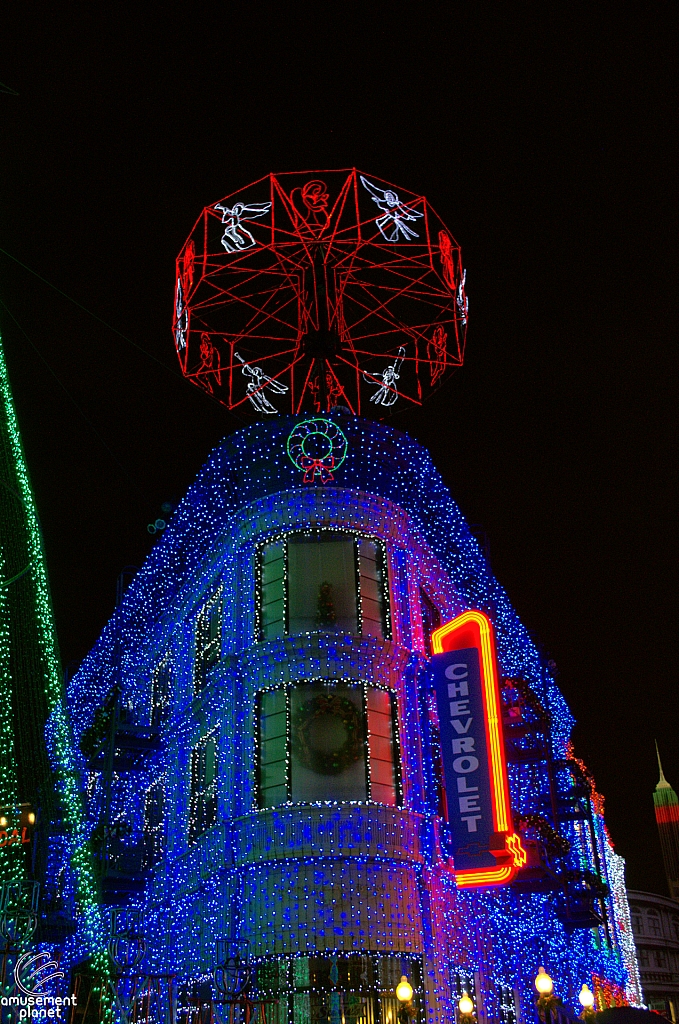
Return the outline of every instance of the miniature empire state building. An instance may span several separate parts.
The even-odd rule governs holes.
[[[575,1011],[582,984],[592,987],[599,1006],[641,1002],[621,860],[604,829],[603,802],[569,742],[574,720],[548,666],[510,604],[427,451],[405,434],[359,415],[426,392],[450,364],[446,347],[466,323],[463,277],[451,237],[417,197],[353,172],[271,179],[207,209],[177,264],[175,343],[185,373],[223,392],[224,403],[257,412],[264,419],[227,437],[211,454],[93,648],[68,684],[67,703],[85,782],[84,793],[105,906],[102,928],[113,957],[117,1001],[137,1011],[134,993],[146,992],[149,1021],[174,1006],[180,1013],[248,1014],[261,1006],[270,1024],[376,1024],[453,1022],[462,993],[470,995],[479,1022],[534,1020],[534,977],[543,965],[554,980],[555,994]],[[413,274],[412,304],[432,289],[423,346],[401,328],[416,306],[390,307],[395,266],[403,284]],[[265,331],[292,332],[294,361],[282,341],[275,361],[253,333],[273,309],[279,322]],[[385,280],[369,368],[361,372],[357,340]],[[60,964],[77,976],[89,952],[81,928],[66,944]],[[225,331],[241,294],[244,307],[238,350]],[[59,865],[67,895],[73,891],[67,857]],[[223,282],[215,314],[208,288]],[[257,275],[266,294],[255,316]],[[220,329],[210,336],[208,317],[219,314]],[[371,266],[358,264],[371,243]]]
[[[676,793],[665,778],[660,760],[659,752],[657,752],[660,777],[653,795],[655,814],[661,845],[663,860],[670,895],[674,900],[679,900],[679,800]]]

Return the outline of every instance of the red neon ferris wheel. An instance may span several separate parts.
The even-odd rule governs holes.
[[[270,174],[204,209],[177,261],[173,334],[183,374],[232,409],[266,415],[307,410],[326,411],[336,405],[380,417],[408,405],[419,405],[463,363],[468,307],[459,245],[424,197],[355,170]]]

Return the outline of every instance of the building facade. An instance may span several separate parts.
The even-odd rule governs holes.
[[[645,1002],[649,1008],[667,1016],[673,1022],[679,1021],[679,904],[672,899],[654,894],[629,890],[628,895],[633,930]]]
[[[82,756],[80,767],[114,945],[138,942],[134,969],[155,978],[162,1003],[162,979],[174,976],[180,1008],[217,997],[228,989],[224,973],[246,965],[253,992],[276,1022],[391,1022],[401,1013],[394,989],[405,974],[415,991],[410,1012],[423,1022],[451,1021],[463,990],[472,995],[479,1020],[513,1022],[534,1018],[534,978],[541,965],[553,976],[556,994],[575,1009],[582,983],[592,986],[601,1005],[640,1001],[621,859],[612,850],[593,783],[569,746],[573,719],[558,687],[489,567],[427,452],[402,433],[335,409],[325,417],[280,416],[233,434],[215,449],[68,689],[69,712]],[[515,854],[504,885],[464,887],[456,875],[446,775],[431,669],[431,634],[469,609],[483,610],[495,630],[511,814]],[[87,951],[79,935],[68,941],[62,962],[76,972]],[[57,862],[65,902],[73,897],[69,858]]]

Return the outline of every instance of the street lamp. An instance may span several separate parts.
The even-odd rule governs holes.
[[[405,975],[402,975],[399,983],[396,988],[395,993],[399,1003],[399,1008],[397,1016],[398,1024],[410,1024],[416,1015],[416,1010],[412,1001],[413,995],[413,989]]]
[[[536,989],[541,997],[550,995],[553,991],[553,983],[551,977],[545,972],[544,967],[540,966],[534,982]]]
[[[467,992],[465,990],[458,1002],[458,1011],[456,1016],[457,1024],[477,1024],[477,1020],[474,1011],[474,1003]]]
[[[592,1024],[596,1016],[596,1012],[594,1009],[595,997],[593,993],[586,984],[583,984],[578,997],[580,1003],[582,1007],[581,1018],[586,1024]]]
[[[397,999],[402,1003],[408,1003],[412,1000],[413,992],[412,986],[409,983],[406,976],[402,975],[399,983],[395,991]]]
[[[473,1012],[474,1006],[472,1001],[467,992],[464,992],[458,1003],[458,1008],[462,1016],[470,1016]]]
[[[560,1002],[554,994],[554,986],[551,978],[541,965],[534,981],[535,987],[538,993],[537,1007],[539,1018],[547,1024],[551,1024],[552,1016],[555,1012]]]
[[[594,1006],[595,997],[593,993],[586,984],[583,984],[578,997],[580,1003],[584,1011],[590,1010]]]

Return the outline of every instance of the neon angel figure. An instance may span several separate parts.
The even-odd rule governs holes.
[[[195,377],[197,383],[210,394],[214,393],[213,382],[221,387],[221,369],[219,352],[215,348],[207,332],[203,332],[201,336],[200,351],[201,362]]]
[[[373,200],[383,212],[383,216],[378,217],[375,222],[386,241],[395,242],[399,240],[399,231],[405,240],[419,237],[417,233],[408,227],[403,221],[414,221],[419,218],[423,217],[423,213],[415,210],[400,201],[398,194],[390,190],[382,190],[378,188],[361,175],[361,183],[371,195]],[[386,230],[389,225],[393,225],[390,232]]]
[[[252,234],[241,224],[242,220],[252,220],[260,217],[267,213],[271,207],[271,202],[261,203],[245,204],[238,202],[231,209],[218,203],[214,208],[222,212],[222,223],[226,225],[221,241],[226,251],[231,253],[244,250],[256,246],[256,241]]]
[[[241,362],[243,374],[250,379],[246,387],[246,394],[251,404],[256,411],[266,414],[277,414],[278,410],[270,403],[264,393],[264,389],[269,388],[273,393],[282,394],[288,391],[288,386],[266,375],[260,367],[248,365],[238,353],[234,352],[235,357]]]
[[[456,299],[456,301],[462,324],[466,326],[468,317],[468,299],[466,295],[466,269],[465,269],[458,288]]]
[[[382,406],[389,407],[395,404],[398,397],[398,393],[396,382],[400,376],[399,371],[404,360],[406,351],[402,345],[398,351],[397,359],[383,371],[381,376],[382,384],[377,391],[371,396],[370,401]],[[366,381],[373,383],[378,383],[378,378],[369,374],[364,372],[363,376]]]

